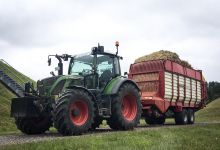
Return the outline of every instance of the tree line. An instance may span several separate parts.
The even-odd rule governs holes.
[[[213,82],[209,82],[207,85],[207,90],[208,98],[208,102],[210,102],[220,97],[220,83],[215,81],[211,81]]]

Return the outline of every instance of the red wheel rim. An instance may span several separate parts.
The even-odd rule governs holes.
[[[135,96],[129,95],[125,95],[127,96],[124,96],[122,103],[122,113],[125,119],[129,121],[130,121],[134,120],[137,114],[137,105]]]
[[[88,107],[87,103],[86,103],[83,101],[76,101],[72,103],[70,107],[70,116],[72,123],[78,126],[80,126],[84,124],[85,124],[85,123],[87,120],[89,115],[88,114]]]

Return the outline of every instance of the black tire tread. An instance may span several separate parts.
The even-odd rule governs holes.
[[[185,123],[184,118],[186,114],[186,117],[188,113],[189,112],[185,109],[184,109],[180,112],[175,112],[175,123],[178,125],[184,125],[188,123],[188,116],[187,119],[187,120]]]
[[[35,119],[40,119],[38,118],[15,118],[15,123],[18,129],[24,133],[27,134],[39,134],[43,133],[48,130],[49,130],[49,129],[52,125],[52,121],[50,117],[44,117],[42,122],[38,123],[35,122]]]
[[[194,111],[193,109],[188,109],[188,115],[187,113],[188,120],[188,124],[194,124],[195,120],[195,116]],[[194,119],[192,121],[191,119],[192,115]]]
[[[111,128],[115,130],[128,130],[132,129],[137,126],[137,125],[139,122],[141,116],[142,110],[141,104],[139,91],[137,89],[133,84],[128,83],[124,83],[120,88],[116,97],[112,99],[112,114],[110,118],[108,120],[107,118],[107,123],[110,127]],[[127,122],[124,118],[121,112],[121,95],[122,97],[124,93],[129,92],[133,94],[137,97],[138,97],[137,104],[137,115],[133,121],[131,122]]]
[[[157,118],[146,116],[145,118],[145,122],[150,125],[162,125],[165,123],[165,119],[167,118],[163,117]]]
[[[68,90],[63,93],[59,99],[56,105],[54,112],[53,121],[54,119],[54,126],[58,131],[60,133],[63,135],[79,135],[86,132],[90,129],[93,122],[94,114],[94,104],[91,97],[88,92],[78,89],[71,89],[73,90]],[[89,110],[92,112],[89,112],[90,116],[89,120],[83,125],[81,126],[77,126],[73,124],[70,120],[68,113],[69,113],[69,104],[70,104],[72,99],[77,99],[77,97],[81,97],[82,98],[86,101],[89,106]]]

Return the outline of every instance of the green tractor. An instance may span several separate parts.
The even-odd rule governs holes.
[[[116,54],[104,52],[104,46],[93,47],[91,52],[74,56],[65,54],[63,55],[48,55],[48,64],[51,65],[51,56],[57,58],[59,62],[56,68],[58,75],[56,75],[52,72],[52,76],[44,79],[37,82],[37,89],[33,88],[29,82],[25,86],[24,97],[20,97],[12,99],[11,110],[11,117],[14,117],[18,129],[27,134],[38,134],[43,133],[53,126],[63,135],[78,135],[94,129],[98,128],[102,121],[106,120],[108,125],[115,130],[128,130],[136,127],[140,119],[142,111],[140,97],[140,91],[137,85],[132,81],[121,75],[120,65],[119,60],[123,58],[118,55],[118,42],[116,45],[117,50]],[[63,61],[69,61],[68,75],[63,75]]]

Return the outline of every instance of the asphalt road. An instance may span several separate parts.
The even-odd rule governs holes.
[[[0,146],[15,144],[29,143],[42,141],[49,140],[59,139],[72,138],[77,138],[78,136],[62,136],[61,134],[57,133],[48,133],[36,135],[27,135],[20,133],[21,134],[5,135],[0,136]],[[201,126],[211,124],[220,124],[220,122],[212,123],[206,122],[202,122],[200,123],[196,123],[192,125],[181,125],[169,124],[153,126],[139,126],[133,130],[135,131],[133,132],[140,130],[154,130],[160,128],[173,128],[186,127],[197,126]],[[116,131],[112,130],[109,128],[100,128],[94,131],[91,131],[85,134],[79,136],[89,136],[92,134],[108,134],[114,132],[124,132],[122,131]]]

